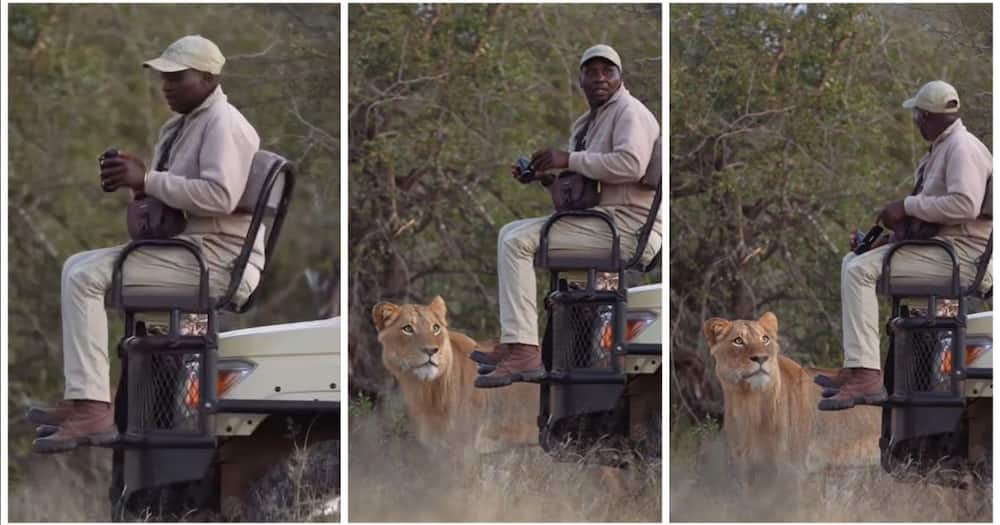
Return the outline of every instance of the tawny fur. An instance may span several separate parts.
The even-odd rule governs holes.
[[[413,424],[419,441],[430,448],[449,447],[473,447],[476,452],[487,453],[522,445],[535,445],[537,441],[537,428],[534,420],[538,401],[538,386],[522,383],[503,388],[484,390],[473,387],[478,367],[468,356],[474,350],[491,351],[492,345],[480,344],[464,334],[447,330],[446,307],[443,299],[436,297],[428,305],[380,303],[373,308],[373,319],[382,348],[382,362],[399,383],[409,418]],[[438,348],[435,358],[439,368],[432,373],[426,369],[413,368],[429,359],[423,348]]]
[[[740,476],[768,473],[778,475],[814,472],[828,467],[867,466],[877,465],[879,455],[880,411],[877,407],[866,406],[835,412],[821,412],[816,408],[822,391],[812,380],[817,373],[832,374],[836,371],[803,368],[791,359],[779,353],[776,316],[768,311],[758,320],[728,320],[713,318],[705,322],[704,332],[716,364],[715,370],[723,389],[725,421],[723,431],[732,462]],[[750,357],[767,358],[761,367]],[[748,377],[760,367],[768,373]]]

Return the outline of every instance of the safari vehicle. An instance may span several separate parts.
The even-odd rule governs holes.
[[[891,315],[887,325],[889,348],[884,373],[884,382],[889,398],[882,406],[881,463],[884,470],[900,480],[927,479],[935,483],[964,488],[982,484],[989,486],[992,482],[992,311],[969,313],[970,304],[991,302],[992,288],[981,290],[992,252],[992,237],[978,262],[976,276],[967,288],[961,286],[958,260],[950,244],[938,239],[899,242],[890,247],[883,264],[883,276],[890,275],[892,260],[900,247],[916,245],[934,247],[945,252],[952,262],[951,278],[942,283],[901,284],[885,278],[879,281],[879,294],[891,297]]]
[[[123,366],[115,398],[115,422],[121,436],[114,446],[110,494],[113,520],[153,518],[176,520],[194,511],[220,512],[234,500],[261,522],[260,502],[249,496],[254,483],[272,469],[282,469],[294,449],[304,447],[323,455],[308,462],[309,477],[330,488],[339,488],[339,318],[219,332],[219,315],[245,312],[256,302],[259,286],[242,305],[233,300],[259,233],[264,236],[266,260],[270,262],[290,202],[295,173],[292,164],[276,154],[260,150],[255,156],[241,205],[254,210],[245,242],[231,272],[228,290],[221,298],[210,298],[208,273],[198,245],[179,239],[133,241],[122,251],[114,266],[112,304],[125,313],[125,332],[117,348]],[[124,261],[137,249],[180,248],[188,251],[202,269],[197,293],[190,296],[159,296],[138,293],[122,287]],[[208,319],[200,329],[191,319]],[[261,284],[267,274],[266,267],[261,270]]]
[[[630,450],[648,458],[661,456],[662,392],[661,283],[628,288],[628,284],[659,266],[660,252],[644,267],[640,261],[659,212],[662,188],[660,144],[657,140],[645,179],[658,181],[652,209],[639,233],[638,249],[630,259],[622,260],[619,233],[612,218],[599,210],[566,211],[553,214],[543,226],[535,266],[549,271],[550,285],[545,301],[547,321],[542,343],[542,357],[547,373],[540,382],[539,441],[544,450],[559,459],[574,461],[582,457],[586,460],[612,466],[626,466]],[[548,233],[553,225],[568,217],[590,217],[602,221],[610,229],[612,240],[607,257],[576,258],[549,253]],[[600,272],[617,275],[614,286],[600,286]]]

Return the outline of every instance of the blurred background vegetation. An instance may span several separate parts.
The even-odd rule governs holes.
[[[570,124],[588,108],[578,84],[578,62],[585,48],[598,43],[611,44],[622,56],[624,85],[658,117],[662,118],[662,10],[660,5],[390,4],[352,4],[349,8],[349,207],[349,343],[351,400],[349,473],[351,518],[366,521],[506,521],[519,519],[585,521],[658,521],[660,517],[660,470],[655,465],[641,472],[640,487],[624,497],[614,495],[584,467],[530,455],[536,448],[469,458],[470,450],[428,450],[412,438],[404,409],[381,362],[381,350],[371,318],[371,308],[380,300],[427,303],[437,294],[447,301],[450,328],[484,341],[498,337],[496,242],[498,230],[512,220],[551,214],[551,201],[540,185],[520,185],[510,177],[510,164],[540,148],[568,146]]]
[[[697,433],[707,418],[722,418],[721,394],[700,328],[712,316],[749,319],[771,310],[777,314],[782,351],[806,365],[842,366],[839,272],[852,227],[867,231],[882,206],[911,192],[916,164],[928,147],[900,104],[929,80],[942,79],[954,84],[961,98],[963,120],[969,131],[992,148],[992,8],[991,4],[933,5],[770,4],[766,5],[675,5],[670,7],[670,243],[671,455],[677,465],[691,461],[690,447],[705,439]]]
[[[499,229],[512,220],[551,214],[551,201],[540,185],[521,186],[509,176],[509,165],[540,148],[568,146],[570,124],[588,108],[578,85],[578,62],[585,48],[597,43],[611,44],[622,56],[624,85],[660,119],[662,115],[661,7],[657,5],[541,5],[507,4],[387,5],[353,4],[349,12],[349,192],[350,354],[352,391],[380,392],[392,386],[380,363],[380,350],[369,312],[377,301],[426,302],[438,294],[447,301],[450,327],[480,339],[497,338],[496,240]]]
[[[339,7],[335,5],[13,5],[8,8],[9,80],[9,274],[8,393],[11,496],[11,519],[90,521],[107,517],[90,511],[107,507],[101,450],[44,458],[27,453],[33,431],[22,419],[26,405],[62,398],[62,368],[58,279],[63,261],[75,252],[119,244],[127,240],[124,222],[125,194],[103,194],[98,185],[97,156],[110,145],[139,154],[148,163],[159,127],[171,114],[160,93],[158,75],[141,67],[143,61],[156,56],[168,45],[185,34],[201,34],[217,43],[228,59],[223,72],[223,90],[260,133],[262,148],[280,153],[299,164],[299,179],[289,214],[258,305],[248,315],[228,321],[230,326],[261,325],[339,315],[339,62]],[[118,340],[121,322],[112,325],[111,342]]]

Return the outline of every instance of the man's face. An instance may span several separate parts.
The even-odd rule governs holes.
[[[620,88],[622,81],[620,70],[611,62],[602,58],[593,58],[584,63],[580,71],[580,85],[589,103],[593,106],[598,106],[604,104]]]
[[[912,108],[912,120],[914,124],[919,130],[921,135],[925,140],[930,141],[929,135],[927,114],[924,111],[916,107]]]
[[[177,113],[186,114],[200,105],[216,86],[216,82],[208,75],[193,69],[187,69],[176,72],[161,72],[161,89],[170,108]]]

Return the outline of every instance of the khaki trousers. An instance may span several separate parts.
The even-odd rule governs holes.
[[[883,260],[890,246],[885,245],[860,255],[849,253],[842,261],[841,280],[843,339],[845,358],[843,367],[881,368],[879,328],[879,307],[875,286],[882,273]],[[903,247],[895,253],[892,260],[892,284],[901,285],[923,282],[947,282],[951,275],[951,259],[940,249],[931,247]],[[960,264],[962,284],[967,286],[976,275],[976,261],[982,253],[983,248],[971,245],[965,239],[949,238]],[[983,281],[983,288],[991,285],[991,267]]]
[[[64,398],[69,399],[83,399],[110,402],[110,372],[107,313],[105,309],[105,299],[111,288],[114,263],[124,245],[78,253],[67,259],[63,267],[61,279],[61,304],[65,386]],[[198,265],[187,251],[169,248],[150,248],[133,252],[123,265],[125,293],[190,294],[198,288]],[[230,277],[229,272],[240,246],[222,242],[212,237],[184,237],[202,247],[202,254],[209,269],[210,294],[213,298],[221,296],[228,285]],[[244,278],[236,294],[237,301],[244,301],[259,282],[259,269],[249,265]]]
[[[533,257],[539,246],[541,230],[548,217],[540,217],[515,221],[502,227],[498,236],[498,293],[501,330],[500,342],[538,345],[538,316],[536,304],[537,288]],[[567,218],[556,223],[549,231],[549,250],[551,254],[568,255],[610,255],[611,235],[606,224],[598,219],[582,218]],[[644,221],[620,210],[608,207],[599,209],[613,216],[619,232],[621,257],[628,258],[634,254],[637,243],[637,234]],[[660,248],[662,240],[659,234],[652,232],[642,258],[644,263],[648,263]]]

